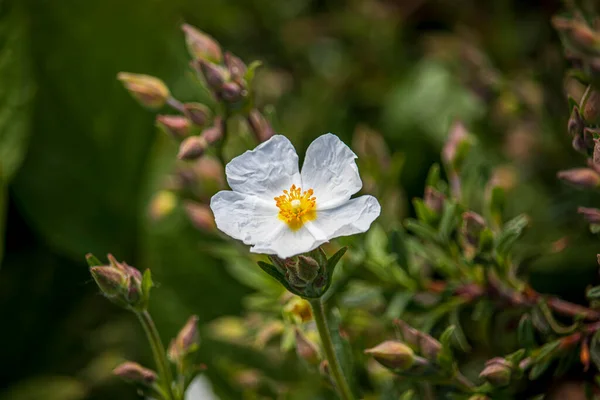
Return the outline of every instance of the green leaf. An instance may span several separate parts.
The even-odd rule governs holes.
[[[505,255],[509,252],[516,241],[522,234],[525,229],[529,223],[529,219],[527,215],[521,214],[506,223],[502,231],[498,236],[496,240],[496,249],[499,254]]]
[[[92,254],[90,253],[89,252],[86,256],[86,260],[87,262],[89,267],[100,266],[104,265],[101,261]]]
[[[537,345],[535,338],[535,334],[533,325],[531,319],[529,315],[526,314],[521,317],[518,328],[517,333],[518,340],[521,346],[529,350],[534,349]]]
[[[600,299],[600,286],[595,286],[587,290],[586,295],[586,297],[590,300],[595,300]]]
[[[437,189],[438,182],[440,181],[440,167],[438,163],[436,163],[431,166],[426,179],[426,187],[432,187]]]
[[[406,229],[412,232],[423,240],[428,241],[434,243],[438,243],[438,236],[435,230],[419,221],[412,219],[407,219],[404,223]]]
[[[278,271],[276,267],[268,263],[261,261],[256,262],[263,271],[264,271],[280,283],[289,291],[295,294],[299,294],[296,290],[291,287],[283,275]]]
[[[248,65],[244,78],[251,89],[254,79],[256,71],[263,63],[261,62],[263,61],[255,60]]]
[[[154,285],[151,275],[151,271],[150,269],[146,269],[143,274],[142,281],[142,285],[141,290],[142,288],[143,303],[146,307],[148,305],[150,297],[150,293],[151,289]]]
[[[442,242],[448,242],[452,233],[456,227],[457,221],[457,203],[450,201],[445,201],[444,208],[442,216],[439,227],[439,237]]]
[[[538,378],[548,369],[552,362],[552,360],[542,361],[544,360],[537,362],[531,369],[529,374],[529,378],[530,380],[534,380]]]
[[[333,275],[335,268],[341,259],[348,249],[347,247],[342,247],[341,249],[336,252],[333,256],[328,259],[326,269],[328,277],[328,286],[330,285],[333,277]]]
[[[461,326],[459,312],[460,314],[460,309],[457,307],[452,310],[449,314],[449,323],[456,328],[454,331],[454,336],[455,342],[460,348],[463,352],[467,353],[472,349]]]

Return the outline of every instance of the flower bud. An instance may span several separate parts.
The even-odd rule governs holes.
[[[109,266],[96,266],[90,268],[91,274],[99,288],[106,296],[111,297],[117,296],[118,294],[122,293],[123,289],[127,284],[127,275],[123,272]]]
[[[420,332],[421,334],[419,342],[420,353],[421,353],[423,357],[429,360],[435,361],[442,349],[442,346],[440,342],[424,332]]]
[[[575,136],[572,141],[572,147],[577,151],[584,154],[587,154],[587,145],[585,140],[582,133],[582,135]]]
[[[485,221],[481,215],[471,211],[469,211],[462,214],[463,223],[461,230],[463,237],[468,245],[476,247],[478,246],[481,233],[486,227]]]
[[[177,157],[181,160],[185,160],[187,161],[196,159],[203,155],[208,146],[207,141],[203,138],[199,136],[190,136],[183,141],[180,145]]]
[[[212,37],[192,26],[188,24],[183,24],[182,29],[185,35],[186,45],[191,56],[197,59],[206,60],[217,63],[220,63],[222,59],[222,52],[218,43]]]
[[[416,329],[412,327],[403,320],[395,320],[394,325],[399,329],[399,333],[403,341],[407,344],[413,347],[417,347],[419,342],[419,336],[420,332]]]
[[[215,118],[213,126],[203,130],[200,136],[206,140],[209,145],[216,142],[222,138],[221,119],[220,117]]]
[[[143,106],[152,109],[157,109],[163,106],[167,101],[170,95],[170,93],[163,81],[155,77],[147,75],[124,72],[120,72],[117,76],[117,79],[121,81],[130,94]]]
[[[592,169],[586,168],[578,168],[569,170],[559,171],[557,175],[558,178],[581,188],[597,188],[600,184],[600,175]]]
[[[199,103],[184,103],[184,113],[187,118],[193,123],[198,126],[202,126],[206,125],[211,116],[211,112],[209,108],[203,104]]]
[[[262,113],[256,109],[250,111],[248,118],[248,123],[254,135],[259,142],[263,142],[271,138],[275,133],[271,125],[268,120],[264,117]]]
[[[500,357],[496,357],[491,359],[486,362],[483,370],[479,376],[494,386],[505,386],[509,384],[511,379],[512,367],[510,362],[505,359]]]
[[[128,280],[126,296],[126,302],[131,305],[135,305],[139,303],[142,298],[141,277],[137,278],[132,275],[130,275]]]
[[[590,125],[596,125],[600,124],[600,93],[596,90],[589,88],[590,92],[585,103],[583,107],[582,114],[584,120]]]
[[[189,134],[190,126],[190,122],[186,117],[173,115],[158,115],[156,118],[156,124],[165,132],[174,138],[180,140],[186,138]]]
[[[414,364],[415,358],[413,350],[404,343],[397,341],[386,341],[373,348],[365,350],[365,353],[371,355],[381,364],[388,368],[402,370],[407,370]]]
[[[442,150],[442,158],[446,164],[450,166],[455,170],[459,170],[467,155],[472,143],[472,140],[465,127],[461,122],[456,122],[451,127],[447,141]]]
[[[305,360],[311,365],[316,365],[320,363],[320,358],[318,350],[315,344],[308,340],[308,338],[297,328],[295,329],[296,347],[296,351],[299,357]]]
[[[224,57],[225,61],[225,65],[226,65],[232,79],[236,81],[240,81],[243,80],[247,71],[247,67],[241,59],[229,52],[226,52]]]
[[[224,100],[230,103],[235,103],[241,100],[246,95],[246,91],[238,83],[232,82],[227,82],[222,85],[221,90],[221,95]]]
[[[158,377],[156,373],[149,369],[143,367],[139,364],[134,362],[127,361],[118,366],[113,370],[113,374],[125,380],[146,385],[150,385],[156,381]]]
[[[171,341],[168,352],[169,359],[174,362],[180,362],[188,355],[196,351],[200,340],[198,332],[198,316],[195,315],[191,316],[175,338]]]
[[[583,215],[587,222],[593,224],[600,224],[600,210],[595,208],[579,207],[577,211],[578,213]]]
[[[433,188],[428,186],[425,190],[424,197],[423,201],[426,206],[437,214],[441,213],[443,209],[445,200],[445,196],[440,192]]]
[[[196,69],[200,71],[200,72],[204,78],[209,89],[215,93],[220,93],[221,89],[226,81],[228,80],[228,74],[226,70],[221,67],[210,62],[199,60],[196,64]]]
[[[202,231],[208,231],[206,232],[214,231],[216,227],[214,216],[209,206],[199,203],[192,201],[186,201],[184,204],[184,208],[189,219],[196,228]]]
[[[574,107],[571,114],[570,118],[568,122],[568,131],[571,136],[577,136],[583,134],[584,122],[580,114],[578,107]]]
[[[166,190],[161,190],[154,195],[150,202],[149,209],[149,215],[153,220],[157,221],[163,218],[171,213],[175,208],[177,204],[177,196],[170,191]]]

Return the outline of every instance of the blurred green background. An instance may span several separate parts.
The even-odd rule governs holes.
[[[480,160],[474,173],[486,179],[498,165],[512,189],[508,204],[511,213],[528,212],[534,224],[525,241],[538,249],[566,236],[569,246],[564,252],[535,259],[530,268],[536,288],[578,299],[582,288],[596,276],[596,243],[575,211],[578,205],[599,205],[597,196],[564,186],[554,178],[557,170],[582,164],[565,131],[568,112],[565,90],[575,93],[580,89],[564,81],[565,68],[560,43],[548,20],[562,7],[558,0],[484,2],[473,0],[338,1],[112,0],[1,0],[0,7],[0,244],[0,399],[77,399],[136,398],[136,390],[110,377],[110,370],[122,357],[150,362],[145,340],[136,321],[100,296],[85,265],[84,255],[90,251],[102,257],[109,252],[139,268],[151,268],[160,287],[154,291],[151,308],[165,340],[173,336],[189,315],[196,312],[203,324],[221,315],[242,313],[241,298],[251,291],[231,277],[220,262],[202,251],[202,245],[219,239],[195,229],[180,209],[159,223],[148,217],[148,203],[173,165],[177,147],[154,128],[154,114],[139,107],[115,78],[119,71],[145,73],[162,78],[180,100],[208,101],[191,74],[180,25],[185,21],[213,35],[224,47],[248,62],[256,58],[265,62],[259,76],[259,102],[270,110],[277,131],[291,137],[301,151],[319,134],[332,131],[350,143],[357,126],[367,126],[381,132],[392,150],[405,154],[400,211],[409,216],[411,198],[421,193],[429,164],[436,161],[450,121],[461,118],[478,138]],[[209,366],[207,374],[221,398],[236,398],[239,394],[209,368],[226,350],[206,340],[199,358]]]

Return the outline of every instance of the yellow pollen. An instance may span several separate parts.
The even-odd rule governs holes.
[[[294,185],[293,184],[289,190],[284,190],[282,195],[274,198],[276,205],[279,209],[278,218],[286,222],[291,230],[296,230],[303,226],[304,223],[316,219],[316,197],[313,197],[313,190],[311,189],[304,191]]]

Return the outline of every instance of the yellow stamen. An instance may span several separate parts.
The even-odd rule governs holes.
[[[296,230],[303,226],[304,223],[316,219],[316,197],[313,197],[313,190],[311,189],[303,192],[302,190],[294,185],[292,185],[289,191],[284,189],[283,195],[274,198],[276,205],[280,210],[278,216],[281,220],[285,221],[292,230]]]

